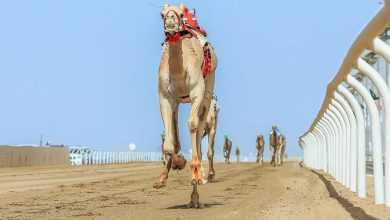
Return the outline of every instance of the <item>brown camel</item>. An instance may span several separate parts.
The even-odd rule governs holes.
[[[207,116],[213,95],[214,87],[215,72],[217,65],[217,59],[213,47],[207,41],[204,32],[197,25],[194,19],[192,19],[195,15],[190,13],[184,5],[179,6],[166,4],[163,8],[161,14],[163,21],[166,40],[163,46],[163,50],[159,68],[158,83],[158,87],[160,102],[160,109],[164,125],[165,133],[164,150],[166,165],[161,173],[159,181],[154,185],[155,189],[165,186],[167,181],[170,168],[175,169],[183,169],[186,163],[184,157],[179,156],[180,147],[177,122],[178,120],[178,105],[181,103],[190,103],[192,107],[188,121],[188,125],[191,136],[192,144],[192,158],[191,165],[193,190],[189,206],[197,208],[200,206],[197,185],[206,183],[201,173],[201,141],[206,125]]]
[[[230,164],[230,158],[232,146],[232,142],[225,134],[224,146],[223,151],[224,153],[225,163]]]
[[[258,135],[256,139],[256,143],[257,155],[256,163],[259,163],[261,166],[263,163],[263,158],[264,148],[264,144],[265,144],[263,135]]]
[[[270,146],[270,150],[272,154],[271,165],[276,166],[275,160],[276,152],[278,144],[278,135],[277,128],[276,126],[272,126],[272,130],[270,134],[269,140]]]
[[[236,156],[237,162],[239,165],[240,161],[240,150],[239,146],[237,146],[236,151]]]

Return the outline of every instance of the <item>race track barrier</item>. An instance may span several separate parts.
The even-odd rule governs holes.
[[[162,161],[162,156],[160,152],[106,152],[94,151],[90,153],[81,154],[81,162],[74,165],[90,165],[117,164],[121,164],[133,162],[155,162]]]
[[[369,53],[379,56],[385,60],[387,65],[390,61],[390,47],[384,40],[390,39],[382,37],[388,30],[390,22],[390,0],[385,0],[384,6],[379,12],[362,31],[348,52],[336,76],[328,85],[325,97],[320,110],[310,127],[299,139],[299,143],[304,153],[303,159],[306,166],[329,173],[338,181],[357,194],[360,198],[365,198],[367,194],[366,189],[366,139],[371,141],[372,149],[372,162],[374,181],[374,189],[375,203],[390,206],[390,90],[384,79],[367,59]],[[372,90],[363,83],[360,76],[366,77],[377,92],[379,97],[373,97]],[[376,98],[379,98],[383,105],[383,109],[378,109]],[[369,114],[368,120],[364,116],[365,111]],[[366,128],[370,131],[366,137]],[[383,114],[382,122],[379,114]]]
[[[0,148],[0,168],[7,167],[17,167],[40,166],[63,165],[69,165],[68,154],[68,149],[65,147],[43,147],[21,146],[12,146],[2,145]]]
[[[162,152],[131,152],[133,151],[125,152],[108,152],[92,151],[88,153],[82,153],[81,156],[80,161],[71,164],[77,166],[84,165],[88,165],[121,164],[135,162],[162,162]],[[224,162],[224,156],[214,155],[214,162]],[[192,159],[191,154],[182,154],[188,161]],[[207,155],[203,155],[202,158],[203,161],[207,161]],[[253,157],[253,162],[255,159]]]

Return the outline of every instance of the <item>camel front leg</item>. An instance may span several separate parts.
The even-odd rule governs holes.
[[[173,120],[174,115],[174,111],[176,104],[171,97],[161,94],[160,95],[160,107],[161,115],[163,120],[165,132],[165,137],[163,145],[163,152],[165,161],[165,165],[160,175],[159,182],[154,184],[154,188],[161,188],[165,186],[167,181],[169,172],[172,164],[172,156],[174,153],[174,118]]]
[[[216,130],[214,126],[213,125],[209,132],[208,137],[208,156],[209,166],[208,181],[210,182],[214,180],[215,176],[215,172],[213,164],[214,150],[214,145]]]
[[[204,106],[204,99],[205,89],[204,84],[198,83],[193,88],[190,93],[190,97],[192,105],[190,116],[188,122],[188,126],[191,134],[192,144],[192,161],[191,165],[192,175],[192,179],[193,191],[191,195],[191,200],[188,207],[196,208],[200,208],[199,198],[199,194],[197,188],[199,184],[205,183],[202,175],[201,168],[201,141],[203,134],[205,123],[205,119],[207,111],[207,107]]]
[[[204,123],[205,118],[206,110],[203,104],[205,91],[204,83],[198,83],[194,87],[190,93],[190,97],[192,106],[188,123],[189,130],[191,134],[192,146],[192,162],[191,166],[192,172],[192,181],[198,184],[205,183],[201,173],[201,143],[202,133],[204,130],[204,126],[200,126]]]

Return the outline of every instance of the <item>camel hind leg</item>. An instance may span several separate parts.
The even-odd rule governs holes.
[[[276,162],[277,166],[281,166],[281,146],[278,146],[277,149],[277,154],[276,156],[277,160],[277,164]]]
[[[213,161],[214,153],[214,145],[216,130],[214,126],[212,126],[209,132],[208,137],[208,158],[209,166],[208,177],[208,181],[211,182],[213,181],[215,177],[215,173]]]
[[[283,165],[284,161],[285,149],[285,145],[283,145],[281,152],[281,165]]]
[[[262,147],[258,153],[258,159],[259,163],[258,161],[259,165],[261,165],[262,167],[263,163],[263,150],[262,152],[263,148]]]

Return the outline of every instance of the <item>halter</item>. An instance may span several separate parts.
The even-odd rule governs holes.
[[[181,38],[187,34],[188,33],[184,33],[185,28],[184,23],[181,17],[177,12],[173,10],[169,10],[163,18],[164,26],[165,29],[166,21],[166,15],[170,13],[171,11],[175,15],[179,23],[179,31],[174,34],[173,35],[167,32],[165,32],[166,38],[165,42],[166,41],[170,43],[174,43],[178,42]]]
[[[164,24],[164,28],[165,26],[167,17],[166,19],[166,16],[168,14],[170,13],[168,12],[173,12],[179,22],[179,28],[180,26],[183,27],[183,23],[184,24],[181,18],[181,16],[179,16],[179,14],[174,10],[169,10],[166,14],[166,15],[165,14],[163,18]]]

